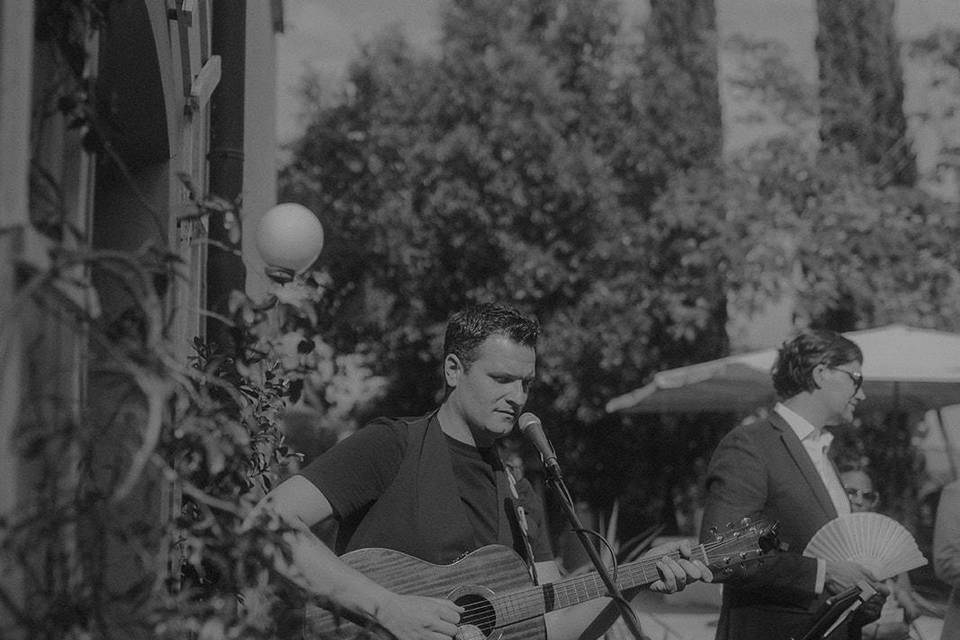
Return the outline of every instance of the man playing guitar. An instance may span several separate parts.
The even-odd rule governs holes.
[[[359,625],[385,631],[399,640],[442,640],[466,635],[460,623],[481,605],[502,618],[507,614],[474,593],[459,600],[391,589],[341,560],[338,554],[364,549],[393,550],[381,557],[402,566],[405,556],[435,565],[449,565],[490,544],[510,548],[534,566],[538,584],[544,585],[561,579],[544,527],[530,541],[524,532],[517,492],[497,453],[497,440],[511,433],[524,407],[534,374],[539,323],[507,307],[487,303],[453,314],[446,329],[442,370],[446,391],[440,407],[423,417],[376,420],[332,448],[271,491],[256,507],[249,521],[277,516],[290,530],[285,537],[291,548],[291,564],[282,570],[326,608]],[[617,619],[618,609],[609,597],[592,597],[581,603],[552,608],[566,596],[551,587],[538,591],[534,610],[543,613],[531,622],[539,631],[519,633],[520,638],[546,634],[549,640],[590,640],[601,635]],[[648,552],[650,573],[624,594],[628,598],[644,587],[664,594],[679,591],[689,581],[713,579],[702,559],[693,559],[689,542],[664,544]],[[310,526],[334,517],[340,526],[334,551],[310,532]],[[482,556],[493,570],[502,553]],[[403,585],[409,581],[405,576],[392,584]]]

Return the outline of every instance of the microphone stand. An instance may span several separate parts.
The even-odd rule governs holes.
[[[544,462],[548,484],[554,488],[566,515],[579,539],[604,583],[610,596],[618,606],[625,623],[636,640],[648,640],[642,633],[640,624],[635,612],[623,596],[618,586],[613,579],[593,544],[586,534],[583,526],[577,514],[571,497],[563,481],[559,465],[554,457]]]

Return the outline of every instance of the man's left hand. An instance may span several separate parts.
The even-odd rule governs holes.
[[[673,593],[683,590],[689,582],[697,581],[712,582],[713,575],[709,568],[700,560],[691,558],[693,545],[689,539],[661,544],[649,550],[643,557],[655,557],[662,556],[656,564],[661,578],[650,585],[650,590],[660,593]],[[674,553],[679,553],[679,558],[672,558]]]

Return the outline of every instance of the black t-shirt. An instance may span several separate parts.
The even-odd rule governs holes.
[[[475,535],[475,542],[478,547],[494,543],[497,539],[498,515],[495,470],[497,462],[496,453],[490,449],[479,449],[445,435],[459,492]]]
[[[315,485],[329,501],[337,519],[341,520],[370,506],[391,484],[403,459],[406,445],[406,428],[401,421],[374,422],[359,430],[317,458],[301,470],[300,474]],[[445,435],[460,495],[474,531],[477,548],[496,542],[498,517],[495,471],[501,465],[494,449],[479,449]],[[535,561],[545,561],[553,558],[547,527],[531,523],[530,534]],[[528,513],[543,513],[538,496],[531,490],[520,490],[520,502]]]

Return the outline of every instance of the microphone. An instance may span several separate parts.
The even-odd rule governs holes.
[[[538,451],[545,467],[554,472],[559,476],[559,466],[556,453],[545,434],[540,419],[532,413],[526,412],[521,415],[518,421],[518,426],[523,434],[535,447]]]

